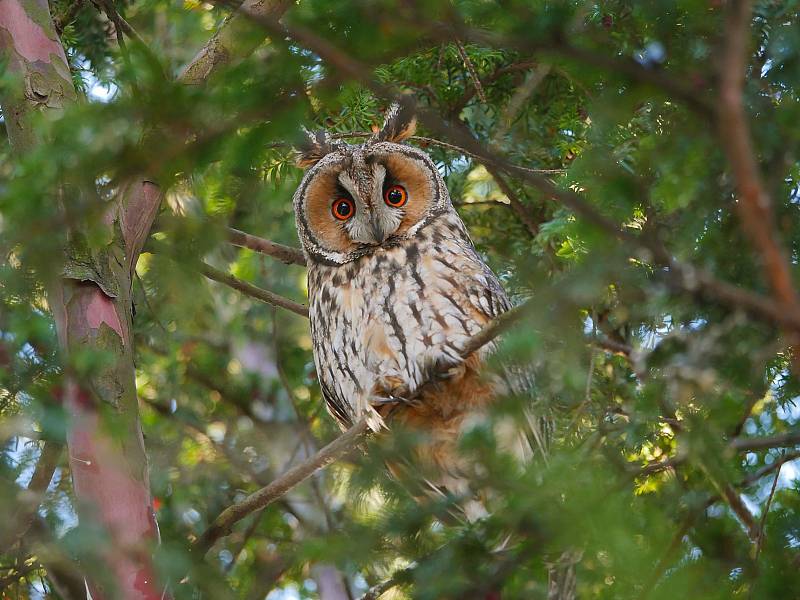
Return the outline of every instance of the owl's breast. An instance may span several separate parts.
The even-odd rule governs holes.
[[[430,371],[461,362],[460,350],[469,338],[480,330],[492,316],[491,295],[486,291],[499,289],[494,277],[481,261],[468,242],[456,237],[438,235],[434,232],[394,248],[381,251],[340,267],[313,266],[309,272],[310,311],[316,363],[321,383],[343,402],[354,418],[369,411],[370,404],[382,397],[410,394],[430,376]]]

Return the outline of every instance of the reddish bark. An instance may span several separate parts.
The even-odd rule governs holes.
[[[81,522],[95,521],[107,529],[109,547],[98,549],[97,554],[105,559],[106,565],[91,565],[90,586],[94,600],[111,597],[127,600],[147,600],[166,597],[163,586],[156,581],[151,552],[159,537],[150,493],[146,458],[139,420],[131,339],[131,280],[136,262],[162,198],[157,186],[143,181],[123,189],[103,220],[111,232],[118,232],[108,247],[81,249],[102,267],[97,273],[85,269],[83,261],[66,252],[64,277],[49,283],[48,299],[54,315],[66,371],[63,403],[70,417],[67,438],[74,487]],[[40,143],[29,118],[34,110],[59,110],[75,96],[64,52],[50,19],[46,0],[0,0],[0,50],[10,65],[9,73],[16,77],[16,85],[1,98],[13,150],[21,155]],[[106,359],[88,372],[77,373],[69,364],[73,351],[89,349]],[[74,229],[73,237],[82,236],[79,228]]]
[[[125,600],[148,600],[168,597],[155,581],[150,549],[159,536],[147,476],[147,464],[139,421],[134,374],[130,291],[135,265],[159,207],[162,195],[158,184],[140,180],[123,187],[102,222],[116,235],[108,248],[91,249],[93,262],[107,267],[103,275],[88,272],[68,256],[64,278],[50,284],[48,295],[66,365],[72,351],[90,349],[111,359],[90,373],[76,374],[69,370],[62,400],[71,418],[68,440],[73,479],[81,520],[96,520],[107,528],[111,546],[98,552],[108,563],[113,591],[102,588],[96,580],[90,583],[94,600],[99,600],[110,593]],[[29,117],[34,110],[58,110],[76,98],[63,49],[51,21],[47,0],[0,0],[0,58],[9,59],[9,73],[17,77],[17,84],[0,98],[10,141],[15,152],[22,155],[43,141],[37,139]],[[251,36],[241,34],[254,28],[246,16],[237,15],[230,17],[186,69],[179,80],[188,85],[201,85],[220,67],[251,52],[259,42]],[[247,5],[254,14],[279,18],[291,3],[286,0],[254,0]],[[99,565],[92,565],[94,574],[102,570]]]

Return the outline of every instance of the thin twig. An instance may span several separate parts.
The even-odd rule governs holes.
[[[761,479],[775,470],[781,468],[783,464],[800,459],[800,451],[796,451],[794,452],[786,452],[772,463],[761,468],[746,477],[739,485],[739,487],[747,487],[761,480]]]
[[[208,278],[226,285],[246,295],[271,305],[283,308],[301,316],[308,318],[308,308],[304,305],[298,303],[279,295],[239,279],[234,276],[213,267],[204,262],[200,262],[199,267],[200,272]]]
[[[526,74],[524,81],[517,89],[509,101],[499,120],[499,125],[494,133],[492,137],[494,143],[498,143],[504,138],[523,109],[526,103],[534,93],[536,89],[550,72],[551,68],[551,64],[541,64],[532,71]]]
[[[480,80],[477,74],[473,64],[467,53],[466,49],[460,40],[456,39],[455,44],[459,54],[469,74],[474,86],[475,92],[482,103],[486,104],[487,100]]]
[[[547,220],[542,207],[538,209],[535,215],[526,208],[515,192],[501,174],[494,167],[486,166],[487,170],[505,196],[509,199],[509,203],[513,211],[525,226],[532,237],[537,237],[541,224]]]
[[[484,87],[506,74],[514,72],[524,72],[538,65],[536,61],[528,60],[510,64],[499,67],[492,73],[486,77],[480,80],[480,85]],[[464,93],[449,109],[451,115],[456,116],[460,113],[467,104],[476,94],[476,88],[474,85],[468,89]]]
[[[465,156],[476,159],[479,162],[483,163],[483,155],[475,153],[465,148],[449,142],[425,136],[414,135],[407,139],[425,145],[430,145],[440,147]],[[516,165],[515,168],[522,171],[539,174],[563,174],[568,171],[562,168],[552,169],[540,169],[527,167]],[[372,137],[375,134],[371,132],[348,132],[332,134],[330,138],[337,139],[362,138]],[[290,144],[284,143],[277,143],[276,146],[281,147],[286,147]]]
[[[762,546],[764,535],[766,519],[774,496],[782,467],[784,463],[782,461],[775,473],[770,492],[764,507],[762,516],[760,520],[758,533],[754,555],[754,562],[757,562]]]
[[[371,587],[365,594],[361,596],[359,600],[376,600],[385,593],[391,589],[403,583],[403,579],[407,579],[413,572],[412,568],[406,568],[396,572],[389,578]]]

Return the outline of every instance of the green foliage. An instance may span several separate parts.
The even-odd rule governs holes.
[[[503,339],[497,364],[523,362],[536,372],[535,410],[554,418],[550,457],[521,464],[501,448],[489,427],[468,434],[462,450],[481,466],[472,484],[491,511],[476,524],[455,523],[449,513],[460,497],[419,504],[413,496],[414,480],[389,477],[385,464],[410,453],[416,440],[408,431],[376,436],[365,447],[241,522],[202,559],[188,550],[219,512],[309,456],[339,433],[319,398],[307,322],[202,277],[197,259],[300,303],[306,300],[304,269],[226,243],[227,226],[296,247],[291,197],[301,177],[291,150],[303,126],[342,134],[371,133],[390,100],[373,92],[369,79],[414,95],[421,107],[461,124],[491,153],[539,173],[561,190],[576,190],[589,206],[639,240],[658,240],[674,258],[746,290],[769,296],[771,286],[734,210],[738,192],[714,121],[699,105],[715,108],[725,3],[700,1],[421,2],[304,0],[288,9],[288,32],[304,29],[366,65],[359,81],[300,40],[272,39],[199,86],[183,86],[173,78],[222,23],[227,11],[222,4],[134,0],[116,7],[148,45],[117,46],[113,23],[86,2],[61,29],[75,79],[88,98],[54,118],[41,116],[36,127],[51,142],[22,157],[0,148],[0,476],[0,507],[12,515],[37,460],[37,437],[62,442],[68,423],[58,401],[62,369],[95,376],[107,366],[103,356],[78,353],[62,365],[44,291],[47,280],[62,273],[68,226],[81,223],[84,244],[96,250],[108,242],[101,215],[124,181],[144,177],[161,183],[166,195],[133,285],[137,389],[161,536],[157,562],[177,598],[319,598],[320,568],[332,568],[354,597],[395,576],[394,598],[483,598],[500,589],[504,598],[547,598],[547,566],[568,550],[577,557],[578,598],[796,598],[800,510],[796,463],[773,467],[798,449],[792,444],[739,452],[732,440],[798,432],[800,386],[790,370],[790,336],[768,319],[678,283],[643,244],[627,244],[519,178],[504,175],[513,199],[481,162],[422,126],[414,143],[430,151],[476,244],[517,303],[531,298],[537,309]],[[800,21],[797,2],[760,2],[754,6],[745,99],[754,147],[775,212],[775,235],[787,249],[795,276],[800,242]],[[40,511],[45,520],[19,545],[0,550],[0,577],[18,572],[26,559],[35,567],[5,586],[20,598],[56,597],[42,546],[87,561],[103,542],[103,532],[77,526],[68,465],[63,460]],[[765,532],[757,552],[731,502],[722,499],[729,488]],[[492,419],[518,419],[524,398],[504,400]],[[459,38],[482,87],[480,94],[453,37]],[[54,15],[69,15],[72,2],[51,2]],[[689,90],[694,104],[657,79]],[[510,202],[534,220],[532,231]]]

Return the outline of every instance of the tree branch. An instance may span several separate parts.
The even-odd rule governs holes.
[[[280,498],[294,487],[321,469],[327,466],[357,446],[369,429],[365,419],[357,423],[335,440],[323,448],[312,458],[290,469],[276,480],[223,511],[195,543],[196,550],[205,554],[218,539],[229,534],[234,525],[249,514],[266,506]],[[533,302],[527,302],[502,314],[489,323],[479,332],[467,340],[460,352],[461,358],[466,358],[494,339],[520,320],[533,306]],[[414,392],[415,396],[421,393],[426,387],[435,383],[436,373],[431,378],[421,384]]]
[[[730,484],[722,484],[720,491],[722,497],[744,526],[750,539],[754,542],[758,539],[759,531],[755,518],[748,507],[744,503],[739,494]]]
[[[729,8],[724,38],[725,42],[721,59],[720,79],[719,132],[740,193],[736,207],[742,227],[759,256],[765,270],[766,277],[778,301],[792,312],[800,311],[800,300],[794,288],[789,260],[777,234],[771,199],[763,182],[752,143],[747,120],[743,95],[750,38],[751,7],[749,0],[732,0]],[[794,366],[796,373],[800,373],[800,356],[794,356]],[[791,336],[793,346],[800,343],[800,335],[794,332]]]
[[[745,310],[758,317],[800,332],[800,308],[782,306],[770,299],[718,280],[709,273],[695,267],[678,263],[658,241],[639,236],[620,226],[598,210],[575,191],[558,187],[544,177],[529,169],[515,165],[485,148],[466,131],[463,126],[456,128],[429,109],[418,109],[418,117],[429,129],[455,141],[453,147],[478,160],[488,167],[492,166],[514,176],[540,190],[548,197],[560,203],[595,227],[639,252],[644,250],[652,254],[657,263],[668,268],[673,282],[686,292],[703,295],[717,302]],[[243,5],[236,11],[258,23],[273,34],[286,35],[313,51],[346,76],[365,85],[376,95],[386,98],[397,97],[395,91],[370,76],[370,69],[312,31],[300,26],[285,27],[274,17],[256,14]],[[650,83],[657,83],[650,75],[642,75],[638,66],[630,66],[629,73],[639,75]],[[657,73],[655,78],[663,89],[672,89],[673,80],[667,85]],[[219,1],[229,4],[228,0]]]
[[[731,448],[737,451],[750,450],[760,450],[778,447],[783,447],[794,446],[800,444],[800,431],[796,432],[790,432],[769,437],[751,438],[740,438],[733,440],[730,444]]]
[[[484,87],[506,74],[514,72],[523,72],[535,67],[538,63],[536,61],[528,60],[499,67],[491,74],[479,80],[480,84]],[[451,115],[456,116],[462,111],[470,100],[476,95],[477,87],[473,84],[458,100],[449,107],[449,111]]]
[[[770,509],[780,475],[781,468],[784,463],[782,462],[776,470],[774,478],[771,487],[770,492],[764,507],[759,524],[758,533],[754,555],[754,562],[757,563],[763,543],[766,520]]]
[[[226,19],[214,35],[181,72],[178,77],[179,82],[189,85],[202,85],[223,67],[242,57],[251,54],[263,39],[254,37],[250,18],[234,13]],[[254,16],[273,19],[277,22],[292,3],[290,0],[246,0],[241,6],[242,11]]]
[[[480,80],[476,72],[473,64],[467,53],[466,49],[460,40],[456,39],[455,44],[463,63],[466,68],[473,83],[474,92],[478,97],[481,102],[485,104],[487,100]]]
[[[224,284],[246,295],[254,298],[271,305],[283,308],[301,316],[308,318],[308,308],[304,305],[298,303],[279,295],[251,284],[213,267],[204,262],[200,262],[199,267],[200,272],[208,278]]]
[[[321,469],[329,465],[354,448],[361,440],[368,429],[367,421],[360,421],[318,452],[314,457],[292,468],[271,483],[250,495],[242,501],[231,506],[221,513],[195,543],[194,548],[204,555],[218,539],[229,534],[233,526],[239,521],[256,510],[262,509],[281,497],[293,488]]]
[[[40,456],[38,460],[31,480],[27,488],[19,493],[21,499],[18,510],[8,521],[10,531],[5,531],[0,540],[0,548],[12,548],[28,531],[33,523],[51,480],[56,469],[63,450],[63,444],[53,441],[45,441],[42,447]]]
[[[781,468],[785,463],[800,459],[800,451],[796,451],[794,452],[785,452],[777,459],[772,463],[761,468],[749,475],[740,483],[740,487],[747,487],[757,482],[774,471]]]
[[[233,228],[227,228],[228,240],[231,244],[240,247],[249,249],[275,258],[286,264],[292,264],[304,266],[307,264],[302,250],[284,245],[240,231]]]
[[[532,237],[538,236],[540,225],[546,220],[543,208],[539,208],[535,216],[528,210],[508,183],[496,169],[491,166],[486,166],[487,170],[503,193],[509,200],[510,206],[519,219],[525,226]]]
[[[394,572],[391,577],[369,588],[367,591],[359,600],[377,600],[385,593],[391,589],[401,584],[413,574],[413,568],[407,568]]]

